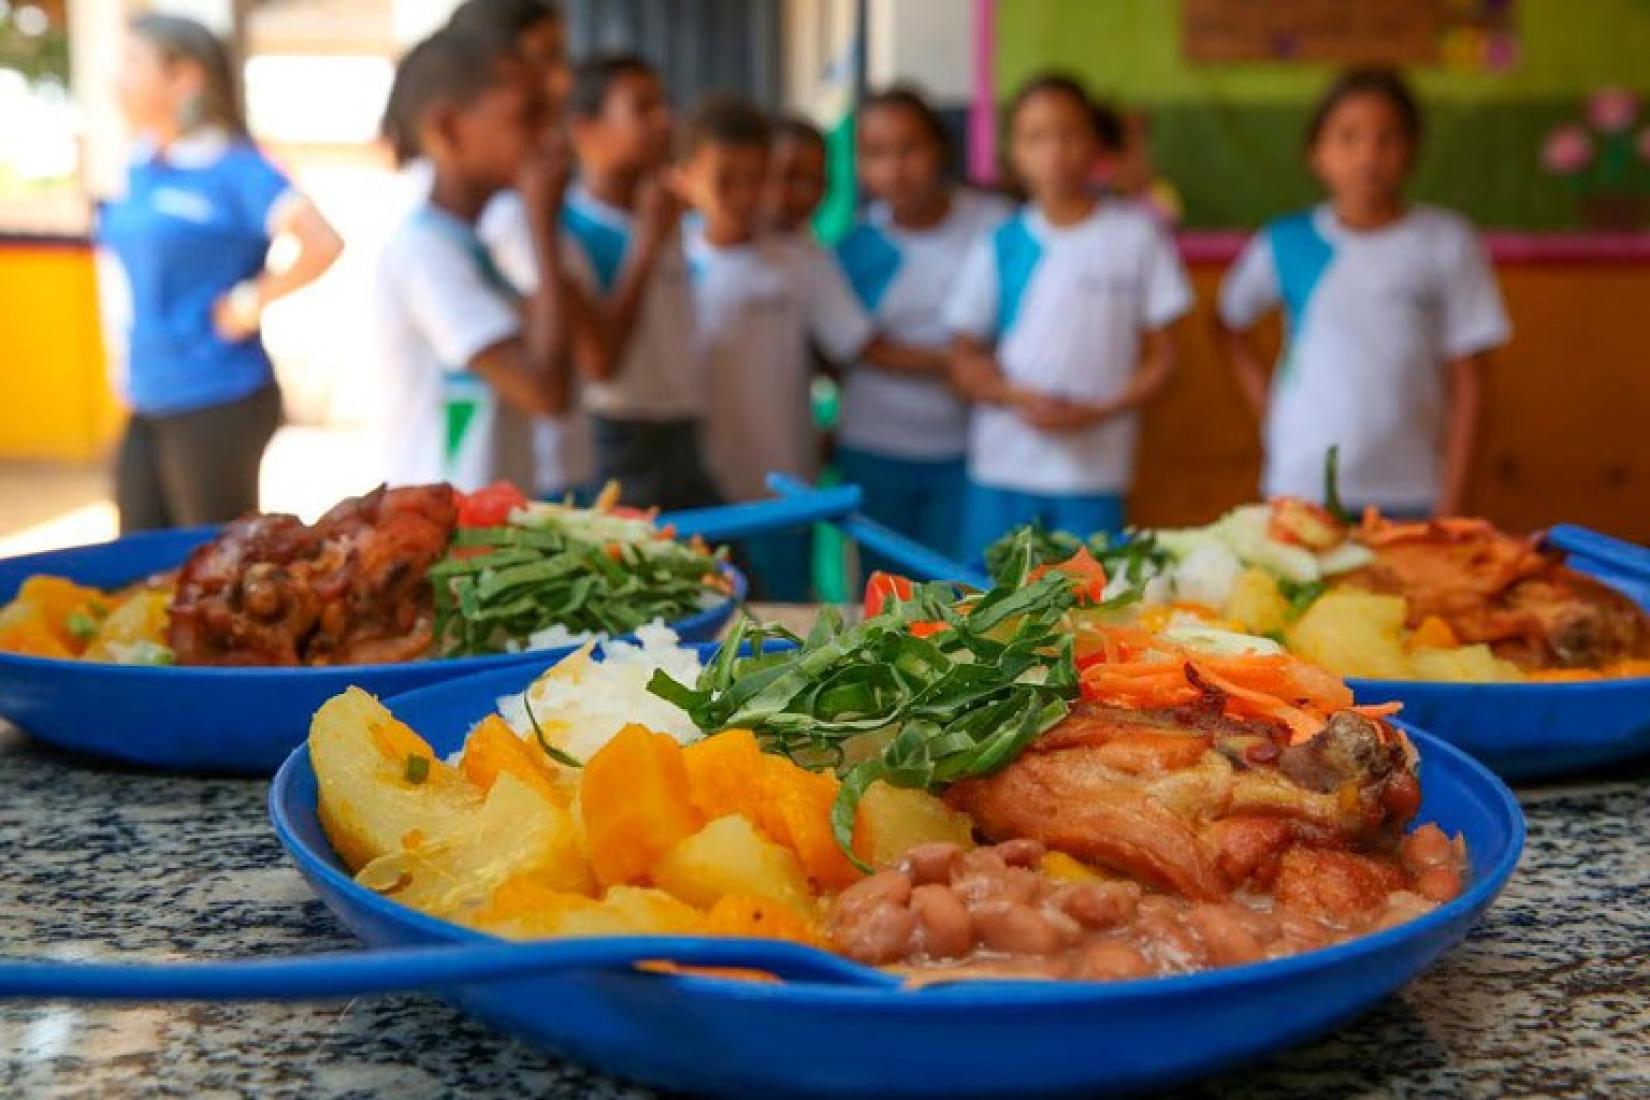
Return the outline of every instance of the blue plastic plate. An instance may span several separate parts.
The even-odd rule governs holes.
[[[1627,760],[1650,752],[1650,678],[1639,677],[1585,682],[1472,684],[1348,678],[1359,703],[1402,702],[1402,717],[1473,755],[1508,781],[1524,781],[1547,778]]]
[[[1348,678],[1360,703],[1402,702],[1402,717],[1468,752],[1511,782],[1549,778],[1628,760],[1650,752],[1650,676],[1591,681],[1469,684]],[[1650,587],[1625,575],[1608,571],[1589,560],[1573,560],[1571,564],[1616,588],[1650,611]]]
[[[0,654],[0,715],[39,739],[67,750],[176,772],[271,774],[303,739],[311,714],[327,699],[353,685],[386,696],[478,672],[506,667],[542,669],[568,649],[367,666],[276,668],[146,667]],[[179,566],[191,549],[215,535],[214,527],[135,534],[112,542],[0,560],[0,605],[10,600],[27,577],[45,572],[106,589],[121,586]],[[744,576],[728,566],[735,593],[730,599],[672,626],[687,641],[714,640],[747,590]]]
[[[913,991],[805,983],[763,985],[719,979],[605,971],[473,986],[445,993],[458,1007],[553,1054],[661,1089],[722,1096],[855,1097],[1113,1096],[1168,1086],[1266,1056],[1326,1032],[1395,990],[1462,939],[1512,874],[1524,842],[1524,819],[1508,788],[1468,756],[1430,736],[1410,731],[1423,758],[1424,799],[1419,818],[1466,836],[1474,880],[1463,896],[1413,922],[1342,945],[1282,960],[1192,975],[1116,983],[979,983]],[[418,913],[356,885],[333,853],[318,821],[316,781],[306,748],[299,748],[276,775],[269,800],[277,835],[320,897],[347,926],[375,948],[490,942],[484,935]],[[388,702],[441,755],[457,750],[473,723],[492,709],[498,696],[524,689],[536,670],[509,669],[426,688]]]

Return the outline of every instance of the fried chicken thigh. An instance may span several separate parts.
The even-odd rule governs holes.
[[[169,642],[181,664],[272,666],[386,663],[423,657],[434,638],[428,569],[445,554],[457,517],[456,499],[449,485],[380,489],[340,503],[310,527],[291,515],[255,515],[231,523],[218,538],[194,551],[180,571],[170,615]]]
[[[1347,577],[1345,583],[1374,592],[1404,596],[1408,604],[1408,626],[1415,627],[1430,616],[1442,619],[1463,643],[1488,643],[1499,656],[1526,668],[1599,668],[1621,660],[1650,656],[1650,616],[1618,591],[1563,564],[1559,556],[1543,549],[1536,540],[1507,535],[1483,520],[1450,519],[1417,524],[1367,520],[1358,535],[1377,557],[1372,564]]]
[[[994,775],[957,782],[947,793],[947,802],[972,816],[982,834],[996,842],[1023,837],[1193,901],[1219,902],[1241,888],[1269,889],[1281,879],[1299,894],[1302,869],[1336,880],[1319,891],[1330,903],[1384,905],[1387,892],[1362,889],[1370,874],[1363,853],[1392,858],[1402,829],[1418,809],[1419,791],[1406,742],[1380,722],[1351,711],[1338,712],[1318,736],[1290,746],[1288,732],[1191,707],[1162,711],[1142,711],[1082,702],[1069,717],[1033,744],[1021,757]]]

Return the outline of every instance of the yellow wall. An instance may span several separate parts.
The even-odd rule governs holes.
[[[118,428],[121,413],[107,383],[104,352],[99,328],[93,260],[89,248],[73,245],[23,245],[0,243],[0,458],[84,460],[102,455]]]

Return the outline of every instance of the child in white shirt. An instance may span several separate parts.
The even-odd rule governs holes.
[[[1275,221],[1252,239],[1222,284],[1219,305],[1228,355],[1246,397],[1265,427],[1264,494],[1322,500],[1326,451],[1337,444],[1340,496],[1355,506],[1375,505],[1398,515],[1454,514],[1460,510],[1477,427],[1482,374],[1489,351],[1507,341],[1510,326],[1489,264],[1471,226],[1459,214],[1405,203],[1403,191],[1422,129],[1419,108],[1400,78],[1386,70],[1352,70],[1338,80],[1316,110],[1308,132],[1308,161],[1330,195],[1326,204]],[[1271,376],[1247,333],[1262,316],[1282,305],[1287,331],[1284,356]]]
[[[632,506],[683,509],[715,504],[718,496],[703,467],[700,434],[705,399],[703,368],[696,350],[694,309],[678,223],[682,207],[667,177],[672,133],[671,115],[658,74],[640,58],[618,55],[593,58],[576,67],[569,102],[570,131],[580,174],[562,213],[563,231],[572,246],[568,273],[573,286],[573,354],[594,431],[597,482],[619,481],[622,501]]]
[[[975,558],[1009,527],[1034,521],[1081,536],[1123,527],[1125,494],[1132,479],[1139,407],[1161,390],[1173,369],[1175,354],[1170,325],[1190,309],[1192,295],[1173,245],[1149,216],[1130,203],[1099,198],[1089,184],[1098,158],[1116,147],[1116,122],[1095,105],[1081,85],[1067,76],[1043,76],[1024,85],[1010,106],[1010,163],[1032,201],[973,249],[945,314],[956,337],[952,367],[956,386],[976,402],[969,437],[969,488],[964,523],[964,554]]]
[[[964,492],[969,406],[948,378],[950,339],[943,312],[973,245],[1003,221],[1010,209],[1006,200],[951,186],[944,175],[950,138],[937,112],[914,90],[897,86],[868,97],[861,106],[858,125],[858,166],[861,184],[873,200],[864,219],[840,242],[836,253],[851,284],[883,333],[910,350],[904,356],[885,347],[881,358],[866,358],[846,374],[836,461],[846,479],[864,491],[863,511],[873,518],[944,554],[957,554]],[[865,569],[893,568],[868,553]]]
[[[530,485],[532,476],[527,417],[559,414],[566,406],[569,379],[554,220],[566,175],[537,153],[545,121],[543,86],[520,60],[508,39],[443,29],[419,44],[401,61],[396,78],[396,108],[431,165],[430,191],[392,235],[380,259],[374,315],[377,340],[393,396],[386,410],[388,481],[404,485],[444,480],[470,492],[500,479]],[[475,221],[494,194],[518,184],[532,213],[532,238],[548,277],[544,288],[524,303],[498,271],[475,231]]]
[[[707,374],[706,457],[720,493],[736,501],[766,497],[765,476],[774,471],[812,480],[819,470],[810,403],[814,344],[833,360],[855,356],[872,338],[871,324],[828,255],[816,247],[760,233],[760,207],[772,128],[759,110],[739,98],[717,97],[700,106],[688,128],[678,182],[697,214],[687,230],[687,249]],[[801,530],[746,540],[743,550],[762,598],[793,602],[807,599],[811,559],[809,531]]]

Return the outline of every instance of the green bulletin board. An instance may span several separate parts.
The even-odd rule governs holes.
[[[1612,86],[1650,100],[1650,0],[1509,0],[1516,54],[1492,67],[1453,57],[1408,71],[1426,109],[1428,134],[1413,186],[1414,197],[1461,210],[1486,228],[1538,231],[1620,227],[1650,214],[1650,109],[1640,104],[1632,121],[1608,133],[1587,122],[1588,98]],[[1295,62],[1194,63],[1182,52],[1182,0],[997,0],[995,80],[1002,100],[1030,73],[1049,67],[1075,70],[1100,94],[1150,113],[1155,166],[1181,191],[1190,228],[1246,227],[1316,200],[1318,194],[1301,161],[1301,134],[1312,103],[1336,70],[1332,63]],[[1543,166],[1543,152],[1555,131],[1575,126],[1593,154],[1586,167],[1561,176]]]

